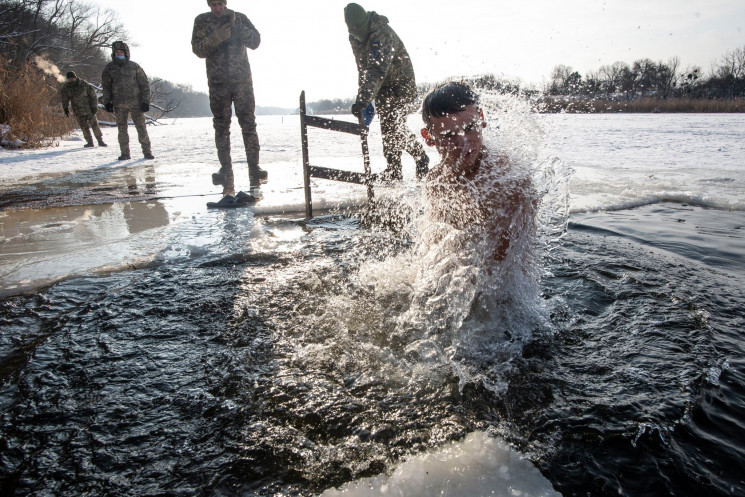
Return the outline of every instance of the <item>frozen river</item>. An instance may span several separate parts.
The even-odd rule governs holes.
[[[461,325],[435,330],[433,316],[410,320],[419,277],[444,276],[408,257],[417,233],[399,234],[362,225],[352,214],[365,200],[364,188],[316,180],[313,187],[315,205],[331,209],[313,221],[304,221],[298,116],[259,117],[262,164],[271,177],[256,208],[227,211],[206,210],[205,203],[221,196],[209,180],[217,165],[210,119],[180,119],[149,130],[156,160],[116,162],[116,130],[103,130],[110,148],[85,149],[75,136],[48,150],[0,151],[0,483],[12,495],[339,495],[408,495],[729,495],[745,493],[740,466],[745,457],[745,355],[742,280],[745,274],[745,115],[532,115],[508,100],[489,114],[491,131],[505,150],[529,150],[556,190],[548,206],[568,223],[564,236],[548,241],[541,258],[540,298],[514,305],[496,295],[492,315],[481,315],[468,280],[448,286],[446,311],[466,316]],[[310,154],[313,165],[362,170],[357,138],[311,129]],[[404,163],[405,184],[378,195],[407,199],[419,196],[413,161]],[[373,125],[370,141],[374,172],[384,168],[378,127]],[[234,140],[237,189],[247,189],[244,155]]]

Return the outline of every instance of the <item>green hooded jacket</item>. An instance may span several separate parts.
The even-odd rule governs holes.
[[[407,51],[399,37],[389,25],[386,17],[371,11],[369,36],[362,43],[350,35],[349,39],[355,58],[358,70],[358,89],[357,102],[366,105],[373,101],[381,88],[389,88],[404,101],[411,102],[416,98],[416,84],[413,66]]]
[[[222,16],[218,18],[211,12],[204,13],[195,18],[192,37],[192,49],[194,54],[201,58],[206,59],[206,68],[209,85],[243,83],[252,84],[251,71],[247,53],[247,48],[254,50],[260,45],[260,35],[258,31],[244,14],[225,9]],[[235,21],[231,29],[231,37],[219,44],[215,44],[212,35],[219,25],[230,22],[234,15]]]
[[[123,106],[129,106],[139,108],[142,103],[150,104],[151,95],[150,84],[147,76],[143,69],[136,63],[131,61],[129,47],[125,42],[117,41],[112,46],[112,61],[105,68],[102,74],[103,104],[113,103],[114,107]],[[122,61],[115,59],[115,50],[124,50],[126,58]]]
[[[89,115],[95,113],[91,110],[98,108],[98,98],[95,90],[92,85],[86,81],[79,78],[73,83],[69,82],[65,82],[60,89],[59,93],[62,104],[64,110],[68,110],[71,104],[72,111],[74,115]]]

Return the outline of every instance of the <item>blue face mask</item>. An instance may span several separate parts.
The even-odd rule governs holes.
[[[115,59],[120,60],[126,60],[126,56],[115,56]]]

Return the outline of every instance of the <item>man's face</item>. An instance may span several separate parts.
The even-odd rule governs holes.
[[[217,17],[221,17],[226,7],[226,2],[219,0],[212,0],[209,4],[211,10],[213,14]]]
[[[483,144],[483,137],[482,130],[485,125],[483,114],[476,104],[468,105],[463,111],[440,117],[431,117],[431,125],[426,128],[422,129],[422,134],[428,145],[436,147],[442,159],[442,164],[449,167],[454,173],[465,173],[471,171],[479,161]]]
[[[123,50],[115,50],[114,53],[116,57],[125,57],[125,51]]]
[[[75,77],[71,77],[67,78],[67,80],[69,83],[74,84],[77,80],[77,78]]]

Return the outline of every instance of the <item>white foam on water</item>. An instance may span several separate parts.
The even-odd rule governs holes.
[[[443,446],[433,451],[411,457],[394,469],[390,475],[381,475],[352,482],[338,489],[331,489],[324,492],[321,497],[384,497],[475,497],[488,496],[511,497],[552,497],[560,495],[534,465],[517,451],[513,450],[503,441],[484,432],[472,432],[462,441]]]

